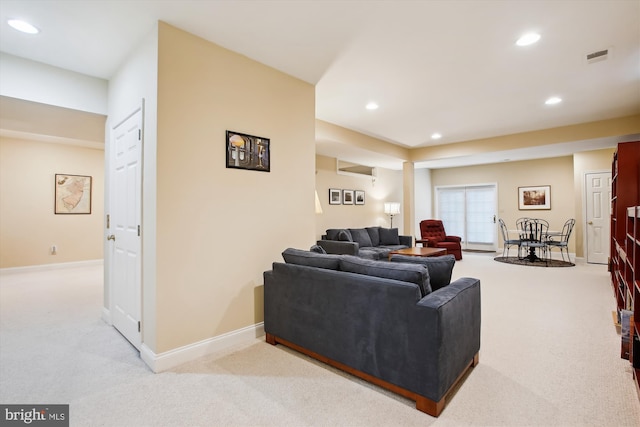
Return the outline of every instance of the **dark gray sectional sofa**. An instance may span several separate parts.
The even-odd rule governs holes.
[[[322,247],[329,254],[340,254],[353,255],[368,259],[378,260],[387,259],[389,252],[400,249],[412,247],[413,243],[412,236],[400,236],[396,227],[390,229],[377,226],[376,227],[335,229],[327,229],[325,235],[321,236],[321,240],[317,241],[317,245]]]
[[[324,254],[288,248],[283,254],[284,262],[274,262],[271,270],[264,272],[264,325],[267,343],[280,343],[415,401],[417,409],[434,416],[440,414],[453,387],[470,367],[477,364],[480,345],[480,280],[473,278],[460,278],[450,283],[455,258],[451,255],[431,258],[423,258],[392,255],[391,262],[367,260],[356,256]]]

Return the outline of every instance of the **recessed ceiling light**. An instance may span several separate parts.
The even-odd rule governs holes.
[[[431,135],[431,139],[437,140],[438,139],[442,138],[442,135],[439,133],[434,133]]]
[[[549,97],[545,102],[546,105],[554,105],[562,102],[562,99],[558,97]]]
[[[378,104],[377,104],[374,102],[370,102],[366,105],[366,109],[371,110],[375,110],[379,108]]]
[[[35,34],[39,33],[39,30],[28,22],[16,19],[11,19],[7,21],[10,26],[15,29],[24,33],[31,34]]]
[[[523,35],[517,40],[516,44],[519,46],[527,46],[536,43],[541,38],[540,34],[534,33],[528,33]]]

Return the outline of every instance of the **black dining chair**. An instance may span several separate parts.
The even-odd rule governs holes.
[[[519,259],[528,259],[530,262],[543,261],[548,264],[547,238],[549,225],[546,220],[540,219],[529,218],[521,224],[522,228],[520,232],[520,237],[523,254]]]
[[[570,236],[575,224],[575,219],[570,219],[565,222],[562,231],[560,235],[552,235],[548,236],[546,243],[550,252],[552,248],[559,248],[563,262],[564,260],[564,252],[566,252],[568,262],[572,262],[571,261],[568,250],[568,243]],[[559,240],[554,240],[557,238]]]
[[[500,217],[499,224],[501,231],[503,239],[503,258],[506,252],[506,257],[508,257],[509,252],[509,248],[513,246],[518,246],[518,256],[520,256],[520,239],[509,239],[508,230],[504,221]]]

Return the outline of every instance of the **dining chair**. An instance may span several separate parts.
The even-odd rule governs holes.
[[[521,246],[525,256],[521,257],[521,259],[526,259],[532,262],[541,261],[548,263],[547,238],[549,225],[546,220],[532,218],[528,218],[524,224],[523,232],[521,232]]]
[[[558,248],[560,251],[563,262],[564,260],[564,254],[563,249],[567,254],[568,262],[571,262],[568,250],[568,242],[574,226],[575,224],[575,219],[568,219],[563,226],[562,232],[558,235],[550,235],[547,239],[546,243],[550,252],[552,248]],[[558,238],[560,240],[554,240],[554,238]]]
[[[508,257],[509,251],[510,246],[518,246],[518,258],[520,255],[520,239],[509,239],[508,230],[505,223],[501,217],[499,220],[499,224],[501,231],[503,239],[503,258],[506,252],[506,257]]]

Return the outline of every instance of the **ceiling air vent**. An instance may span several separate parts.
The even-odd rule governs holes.
[[[588,64],[603,61],[607,59],[609,54],[609,49],[604,49],[606,50],[601,50],[587,54],[586,56],[586,60]]]

